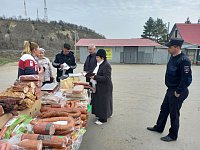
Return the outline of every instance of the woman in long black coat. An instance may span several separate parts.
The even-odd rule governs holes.
[[[92,105],[92,114],[95,114],[98,119],[95,123],[99,125],[103,123],[107,122],[107,118],[111,117],[111,116],[113,112],[113,86],[111,76],[111,72],[112,70],[110,64],[107,62],[106,57],[106,52],[104,49],[100,49],[96,54],[97,64],[97,66],[93,72],[93,73],[97,74],[95,76],[91,77],[95,84],[96,88],[96,92],[94,94],[93,92]]]

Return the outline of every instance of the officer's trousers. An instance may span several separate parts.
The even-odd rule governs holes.
[[[171,128],[169,130],[169,134],[168,134],[172,139],[176,139],[178,138],[179,122],[180,110],[183,102],[188,96],[189,92],[187,88],[186,87],[178,98],[174,95],[175,89],[168,89],[165,96],[164,100],[161,106],[160,113],[155,126],[154,126],[159,132],[163,132],[164,129],[167,121],[168,115],[170,115]]]

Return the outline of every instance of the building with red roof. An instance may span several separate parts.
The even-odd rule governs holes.
[[[184,43],[182,47],[183,51],[188,55],[192,63],[199,63],[200,61],[200,24],[190,24],[176,23],[173,27],[171,32],[170,34],[170,38],[182,38],[184,41]]]
[[[145,39],[136,38],[132,39],[80,39],[76,44],[77,47],[79,47],[80,53],[80,63],[84,63],[87,56],[88,56],[88,52],[87,48],[90,44],[94,44],[95,45],[97,50],[101,48],[105,49],[107,53],[107,57],[110,62],[117,63],[133,63],[138,64],[136,63],[143,64],[158,64],[167,63],[168,58],[168,54],[166,50],[167,49],[159,49],[157,48],[162,46],[161,45],[149,39]]]

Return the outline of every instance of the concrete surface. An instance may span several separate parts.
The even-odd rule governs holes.
[[[164,77],[166,66],[164,65],[112,65],[113,70],[112,73],[114,89],[114,111],[113,118],[109,119],[108,123],[100,126],[94,125],[95,118],[91,114],[86,134],[84,136],[80,150],[196,150],[200,149],[200,118],[200,66],[193,66],[193,82],[190,88],[190,94],[187,100],[185,101],[181,110],[180,129],[178,141],[169,143],[161,142],[159,138],[168,134],[169,124],[169,120],[163,134],[154,133],[146,130],[146,126],[153,126],[158,116],[159,111],[166,89],[164,82]],[[2,90],[13,83],[17,75],[17,64],[13,63],[0,67],[0,90]],[[76,72],[78,72],[82,69],[82,65],[78,65]]]

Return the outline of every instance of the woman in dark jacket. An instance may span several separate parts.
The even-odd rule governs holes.
[[[111,117],[111,116],[113,112],[113,94],[112,96],[113,91],[113,87],[111,77],[111,69],[112,71],[110,64],[107,62],[106,57],[106,51],[103,49],[99,49],[97,53],[96,54],[97,66],[94,70],[93,73],[95,73],[95,76],[91,77],[91,81],[94,86],[95,83],[96,90],[94,94],[93,92],[92,105],[92,114],[95,114],[98,119],[95,123],[98,125],[107,122],[107,118]]]

